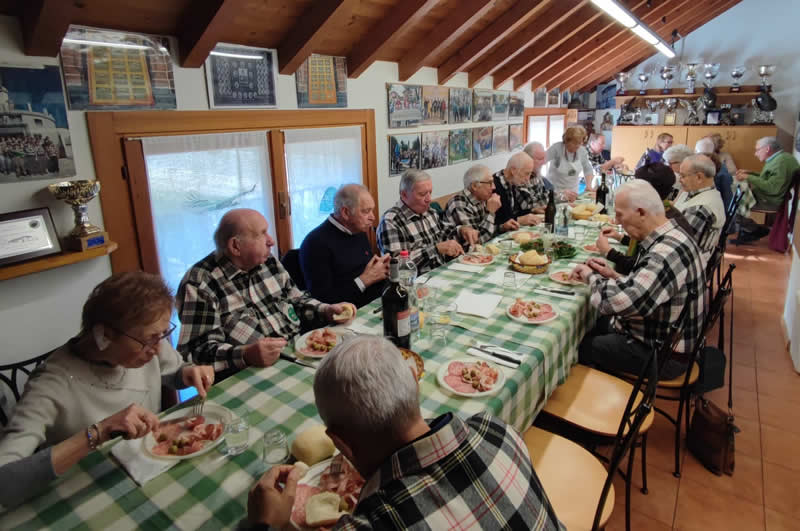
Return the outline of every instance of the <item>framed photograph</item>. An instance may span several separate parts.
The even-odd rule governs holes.
[[[620,114],[620,109],[608,109],[606,110],[600,110],[596,111],[594,123],[600,122],[600,131],[612,131]]]
[[[550,90],[547,94],[547,107],[560,107],[560,92],[558,88]]]
[[[205,65],[210,108],[276,108],[276,77],[277,63],[275,50],[219,43],[210,53]]]
[[[658,122],[659,114],[657,113],[645,113],[643,117],[643,124],[648,125],[659,125]]]
[[[57,66],[46,66],[39,68],[0,67],[0,183],[18,183],[36,180],[72,177],[76,175],[74,159],[61,80]]]
[[[676,112],[667,112],[664,116],[664,121],[663,125],[676,125]]]
[[[472,89],[466,88],[449,88],[449,123],[453,124],[458,123],[470,122],[472,118]]]
[[[422,120],[422,87],[419,85],[408,85],[393,83],[387,83],[387,98],[389,122],[389,128],[398,128],[413,127],[421,124]]]
[[[488,126],[486,127],[472,128],[473,160],[483,159],[492,155],[493,127]]]
[[[710,110],[706,112],[705,121],[706,125],[720,125],[720,118],[721,112],[718,110]]]
[[[562,107],[566,107],[570,104],[571,100],[571,94],[569,90],[565,90],[565,91],[561,93],[561,105]]]
[[[509,150],[513,151],[522,147],[523,130],[523,124],[512,124],[508,126],[509,131],[508,134]]]
[[[504,126],[493,127],[492,154],[505,153],[509,151],[509,146],[508,127]]]
[[[473,122],[491,121],[493,117],[493,91],[488,89],[473,89],[473,107],[472,114]]]
[[[471,160],[471,145],[472,137],[470,129],[454,129],[449,131],[449,165]]]
[[[313,54],[300,66],[295,75],[295,79],[298,108],[347,108],[347,73],[346,58]]]
[[[508,99],[509,93],[504,91],[495,91],[493,94],[493,114],[492,119],[496,121],[506,120],[508,116]]]
[[[49,209],[45,207],[2,214],[0,214],[0,266],[7,265],[31,259],[61,253],[61,248]]]
[[[425,125],[436,125],[448,123],[448,114],[447,110],[449,97],[449,90],[447,87],[433,86],[423,86],[422,91],[422,123]]]
[[[389,142],[390,170],[390,176],[399,175],[406,170],[412,168],[419,169],[420,149],[420,134],[407,134],[405,135],[389,135]]]
[[[512,92],[509,94],[508,109],[508,118],[517,118],[523,116],[524,108],[524,92]]]
[[[545,87],[541,87],[534,90],[534,107],[547,107],[547,91]]]
[[[449,148],[449,135],[448,131],[435,131],[433,132],[423,132],[421,136],[422,137],[421,160],[421,169],[425,170],[434,168],[443,167],[448,164]]]

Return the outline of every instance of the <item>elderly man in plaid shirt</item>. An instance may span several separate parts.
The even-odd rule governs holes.
[[[688,354],[696,347],[703,326],[705,307],[705,276],[699,248],[693,239],[673,221],[666,218],[662,200],[651,184],[643,180],[633,180],[622,185],[617,193],[615,208],[617,220],[631,237],[640,242],[642,254],[630,274],[621,276],[599,259],[591,259],[573,270],[572,277],[587,283],[591,289],[590,301],[601,316],[594,330],[586,335],[579,347],[579,361],[612,372],[639,373],[658,341],[666,345],[671,341],[670,328],[688,303],[689,309],[673,358],[666,362],[659,377],[670,380],[686,371]]]
[[[320,317],[332,322],[334,315],[342,313],[350,303],[324,304],[298,289],[283,266],[269,251],[275,243],[267,232],[268,222],[258,211],[247,209],[234,209],[224,215],[214,235],[216,250],[194,265],[186,274],[181,282],[176,299],[181,323],[178,351],[185,356],[191,354],[195,363],[213,365],[219,380],[247,366],[265,367],[275,363],[282,348],[301,329],[301,317],[308,322]]]
[[[432,184],[430,176],[422,170],[409,169],[402,174],[399,187],[400,201],[384,213],[377,230],[377,243],[382,254],[389,253],[396,257],[402,250],[407,250],[419,273],[424,273],[444,264],[447,259],[463,254],[464,250],[456,238],[460,236],[464,242],[470,245],[478,243],[479,235],[477,230],[465,225],[457,226],[440,216],[436,211],[429,208],[431,202]]]
[[[499,226],[495,222],[495,214],[501,205],[500,197],[494,193],[494,181],[489,168],[484,165],[478,164],[469,168],[463,177],[464,189],[452,197],[448,202],[444,213],[445,218],[457,226],[462,225],[471,227],[478,230],[480,244],[492,239],[498,231],[506,231],[518,228],[516,221],[510,220]]]
[[[534,167],[534,163],[530,156],[523,152],[519,152],[510,157],[504,170],[500,170],[493,175],[496,193],[501,197],[501,206],[495,215],[497,224],[503,224],[510,220],[514,220],[517,225],[535,225],[539,222],[532,212],[534,208],[541,205],[535,203],[534,199],[528,189],[531,175]]]
[[[544,147],[540,142],[534,141],[525,145],[523,151],[530,156],[533,161],[533,168],[526,190],[530,197],[533,208],[533,212],[543,214],[549,198],[548,191],[553,189],[553,185],[541,175],[542,168],[546,163],[546,151]]]
[[[314,395],[319,413],[333,442],[366,481],[352,514],[343,514],[332,528],[339,530],[376,529],[388,530],[425,529],[514,529],[555,531],[563,529],[532,466],[526,446],[514,429],[485,412],[463,419],[450,412],[428,421],[421,416],[417,382],[396,347],[382,337],[360,336],[334,348],[322,361],[314,377]],[[300,472],[289,464],[270,469],[249,492],[248,517],[251,523],[277,529],[289,523]]]

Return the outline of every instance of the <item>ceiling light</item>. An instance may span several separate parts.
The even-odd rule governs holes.
[[[652,45],[655,45],[659,43],[660,39],[656,36],[646,28],[641,25],[638,25],[632,28],[631,28],[634,33],[643,39],[643,40]]]
[[[654,46],[659,52],[663,54],[669,58],[674,58],[676,54],[672,49],[672,48],[668,46],[662,42],[660,42]]]
[[[239,54],[223,52],[211,51],[210,55],[232,58],[244,59],[257,60],[262,60],[264,56],[258,55],[253,55]]]
[[[633,28],[637,23],[635,19],[631,16],[627,10],[626,10],[613,0],[593,0],[591,2],[623,25],[628,28]]]
[[[152,46],[134,44],[110,42],[96,41],[80,39],[64,38],[62,42],[64,43],[77,44],[81,44],[91,46],[110,47],[128,49],[145,50],[149,50],[153,48]],[[159,46],[159,51],[167,53],[169,51],[163,46]]]

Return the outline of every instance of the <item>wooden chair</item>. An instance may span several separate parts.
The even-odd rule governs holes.
[[[299,249],[291,249],[284,254],[284,255],[281,259],[281,263],[297,286],[301,290],[305,290],[306,286],[303,273],[300,265],[299,256]]]
[[[0,365],[0,382],[10,389],[15,401],[19,402],[25,383],[20,381],[20,376],[23,374],[29,377],[33,370],[46,360],[52,352],[51,351],[36,357],[8,365]],[[4,411],[0,406],[0,425],[6,426],[9,420],[9,415],[10,411]]]
[[[655,395],[657,376],[657,351],[654,352],[634,385],[580,365],[575,366],[568,380],[570,387],[585,385],[592,388],[592,392],[610,394],[597,396],[611,396],[616,401],[624,392],[628,392],[627,399],[615,413],[619,414],[613,428],[601,420],[595,424],[585,411],[579,414],[596,429],[615,434],[613,448],[607,471],[599,460],[588,451],[570,440],[535,426],[528,429],[523,436],[537,474],[558,517],[569,530],[596,530],[605,526],[613,512],[615,497],[613,478],[629,450],[626,478],[626,529],[630,530],[630,483],[637,437],[647,431],[653,420],[653,402]],[[612,414],[599,411],[614,409],[599,404],[605,400],[598,400],[598,418],[610,419]],[[569,406],[556,397],[557,407]]]

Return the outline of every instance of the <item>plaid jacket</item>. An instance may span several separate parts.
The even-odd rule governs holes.
[[[530,204],[530,208],[546,207],[549,197],[548,189],[544,183],[544,178],[532,172],[528,185],[520,188],[522,192],[528,195],[527,204]]]
[[[695,191],[680,194],[673,204],[675,208],[681,211],[693,232],[693,236],[703,253],[709,253],[718,242],[720,233],[725,221],[725,208],[720,193],[712,186]]]
[[[414,262],[420,275],[444,264],[446,260],[439,252],[435,245],[441,242],[456,238],[457,227],[448,220],[443,218],[432,208],[423,214],[417,214],[405,205],[401,200],[385,212],[377,229],[377,242],[381,253],[390,253],[395,257],[403,250],[408,250],[410,257]]]
[[[181,282],[176,299],[181,323],[178,351],[186,357],[190,354],[196,364],[213,364],[215,371],[246,367],[243,357],[244,347],[264,337],[283,337],[289,340],[300,331],[300,315],[308,321],[312,320],[327,306],[299,290],[278,260],[270,256],[265,263],[248,272],[240,270],[225,255],[219,256],[212,252],[188,271]]]
[[[545,206],[547,201],[546,191],[543,185],[539,189],[541,192],[530,191],[529,186],[519,186],[513,185],[507,182],[504,175],[504,170],[500,170],[493,175],[495,187],[495,192],[501,197],[501,206],[495,214],[495,223],[500,226],[507,221],[530,213],[534,207],[541,206],[538,202],[538,198],[543,197]]]
[[[479,231],[480,242],[483,243],[493,238],[498,229],[495,223],[495,213],[489,212],[484,201],[479,201],[470,191],[464,190],[451,197],[448,202],[444,213],[444,217],[456,226],[469,226]]]
[[[534,470],[526,447],[515,431],[487,413],[481,413],[464,421],[455,416],[444,426],[432,434],[421,438],[396,452],[365,484],[354,514],[343,516],[333,528],[339,530],[375,529],[388,530],[422,529],[563,530]]]
[[[657,228],[640,243],[642,250],[642,256],[629,275],[616,279],[607,279],[598,274],[590,274],[591,303],[601,314],[615,316],[611,323],[619,332],[627,334],[652,347],[657,340],[669,342],[670,326],[679,316],[684,306],[690,304],[688,316],[675,352],[690,353],[695,346],[703,326],[706,303],[705,275],[699,248],[692,238],[679,228],[675,220],[670,220]],[[694,300],[688,301],[689,288],[694,288],[698,295]]]

